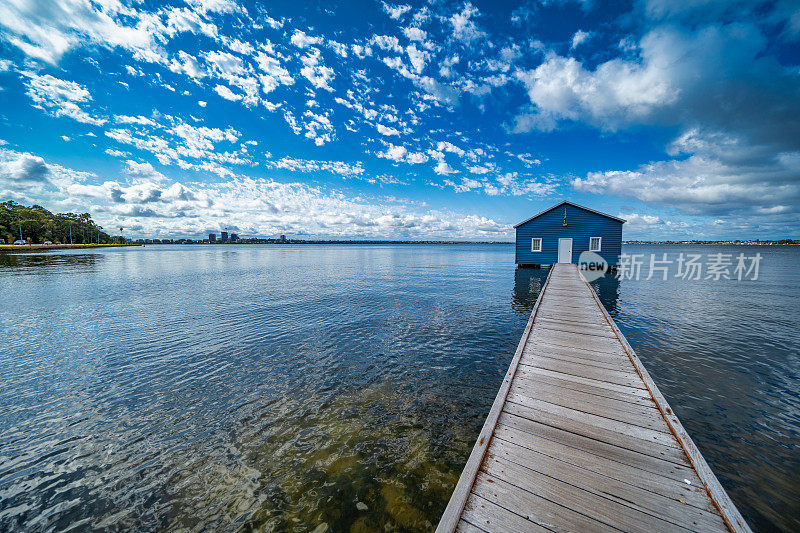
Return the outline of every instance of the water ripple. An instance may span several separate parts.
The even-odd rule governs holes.
[[[186,531],[246,529],[312,531],[324,523],[333,531],[432,530],[444,508],[505,371],[547,271],[514,269],[512,246],[194,246],[145,248],[0,256],[0,325],[6,333],[0,353],[0,529],[53,530],[121,529]],[[800,489],[790,473],[800,470],[797,451],[800,405],[798,397],[797,277],[779,270],[798,261],[780,250],[762,283],[746,287],[597,281],[597,290],[754,528],[796,530]]]

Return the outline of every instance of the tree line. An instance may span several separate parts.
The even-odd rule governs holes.
[[[12,243],[20,239],[32,244],[39,244],[49,241],[55,244],[89,244],[96,243],[105,244],[119,242],[121,237],[112,237],[93,221],[89,213],[68,213],[54,214],[40,205],[24,206],[10,200],[0,203],[0,243]]]

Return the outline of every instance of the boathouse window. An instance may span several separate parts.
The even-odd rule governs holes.
[[[532,240],[531,251],[534,252],[541,252],[542,248],[542,238],[533,238]]]
[[[589,250],[593,252],[600,252],[601,250],[601,242],[602,238],[600,237],[590,237],[590,245]]]

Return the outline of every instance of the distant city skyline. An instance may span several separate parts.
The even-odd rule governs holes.
[[[513,225],[565,198],[625,219],[623,238],[650,240],[800,238],[800,9],[796,2],[641,0],[617,3],[584,0],[437,2],[346,1],[326,4],[221,0],[89,3],[82,0],[22,0],[0,3],[0,199],[42,205],[55,212],[91,212],[101,227],[124,227],[126,238],[203,238],[226,231],[243,236],[284,234],[308,239],[513,240]]]

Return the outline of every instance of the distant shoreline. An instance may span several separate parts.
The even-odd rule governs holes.
[[[136,247],[173,245],[213,245],[217,246],[240,245],[381,245],[514,245],[514,242],[500,241],[391,241],[375,240],[353,241],[317,240],[288,240],[284,242],[248,242],[243,240],[238,242],[218,243],[210,243],[201,241],[145,242],[134,242],[122,244],[55,244],[51,245],[37,244],[16,245],[0,244],[0,253],[60,250],[65,249],[83,249],[125,247]],[[717,245],[746,246],[785,246],[800,245],[800,241],[789,242],[771,241],[623,241],[623,245]]]
[[[150,242],[137,240],[135,244],[146,245],[235,245],[288,245],[325,244],[348,245],[418,245],[422,244],[431,245],[452,245],[456,244],[477,245],[514,245],[512,241],[410,241],[388,240],[309,240],[289,239],[282,241],[275,239],[242,239],[231,242],[210,242],[203,240],[194,241],[189,239],[161,240],[156,243],[157,239]]]
[[[128,243],[124,244],[52,244],[48,245],[42,244],[34,244],[16,245],[0,244],[0,252],[18,252],[51,250],[64,249],[79,249],[100,248],[141,246],[141,244],[135,243]]]
[[[745,246],[763,246],[767,245],[776,246],[783,246],[800,245],[800,241],[794,240],[793,242],[771,241],[623,241],[623,244],[632,245],[722,245]]]
[[[286,245],[325,244],[348,245],[418,245],[422,244],[431,245],[515,245],[515,241],[407,241],[373,240],[287,240],[283,242],[275,239],[244,239],[234,242],[222,242],[194,241],[181,239],[170,242],[135,242],[140,245],[195,245],[199,244],[212,245]],[[635,245],[739,245],[743,246],[758,245],[800,245],[800,240],[795,240],[791,242],[763,240],[765,241],[623,241],[622,244]]]

